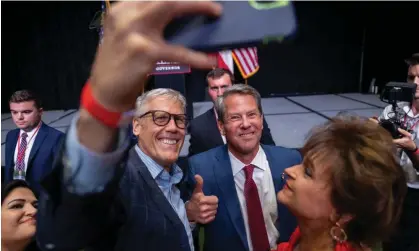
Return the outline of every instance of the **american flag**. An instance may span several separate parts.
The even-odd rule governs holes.
[[[243,48],[231,50],[221,51],[216,54],[218,63],[218,67],[222,68],[227,69],[234,75],[234,62],[235,62],[243,78],[246,79],[250,77],[256,73],[259,69],[257,50],[257,47],[252,47],[248,48]]]
[[[257,50],[257,48],[255,47],[252,47],[248,48],[234,49],[232,53],[233,58],[235,62],[238,67],[241,74],[244,79],[246,79],[250,77],[256,73],[259,69]]]
[[[234,61],[232,55],[232,51],[230,50],[226,50],[224,51],[220,51],[216,53],[211,53],[211,55],[216,57],[217,59],[217,66],[218,68],[222,68],[228,70],[233,74],[234,74]]]

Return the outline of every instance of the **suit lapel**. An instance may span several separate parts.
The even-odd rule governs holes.
[[[28,166],[29,168],[30,164],[33,160],[37,152],[44,141],[48,133],[48,126],[42,122],[42,124],[37,134],[33,145],[29,156],[28,162]]]
[[[224,141],[223,140],[220,132],[218,128],[217,122],[215,116],[215,112],[213,108],[211,108],[211,109],[207,111],[207,123],[208,127],[205,129],[209,130],[208,135],[209,135],[208,139],[212,141],[213,143],[211,148],[222,145],[224,145]]]
[[[158,186],[155,180],[154,180],[145,164],[143,163],[135,150],[135,147],[132,147],[130,151],[130,160],[138,171],[145,182],[147,186],[151,188],[151,193],[150,193],[152,200],[156,203],[158,207],[172,223],[175,226],[179,224],[183,225],[179,217],[164,195],[160,188]]]
[[[270,146],[262,145],[268,160],[276,194],[283,188],[285,182],[282,178],[282,174],[285,168],[284,164],[278,161],[283,161],[285,156],[279,156],[274,149],[274,147]],[[281,203],[277,202],[278,217],[275,225],[278,230],[280,234],[279,242],[288,241],[297,224],[295,216],[291,214],[287,207]]]
[[[262,145],[261,145],[264,151],[268,161],[272,177],[275,189],[275,190],[276,195],[282,188],[284,184],[282,177],[283,170],[280,168],[275,168],[276,165],[275,160],[274,154],[273,154],[268,146]]]
[[[14,160],[14,156],[15,152],[20,129],[16,129],[10,132],[13,134],[11,134],[9,142],[6,142],[6,153],[5,151],[6,156],[10,156],[7,159],[6,167],[8,167],[8,170],[6,170],[7,174],[11,181],[12,177],[13,179]]]
[[[233,175],[230,161],[228,153],[227,146],[223,146],[220,150],[216,156],[217,162],[215,162],[214,169],[215,176],[219,187],[222,193],[223,198],[221,201],[225,203],[230,217],[232,221],[234,226],[247,250],[249,249],[245,229],[244,222],[236,189]]]

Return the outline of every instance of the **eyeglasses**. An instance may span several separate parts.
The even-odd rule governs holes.
[[[170,121],[173,118],[177,127],[180,129],[185,129],[187,126],[188,122],[187,118],[185,114],[171,114],[167,112],[163,111],[156,110],[152,110],[145,113],[138,118],[142,118],[150,114],[151,114],[154,123],[159,126],[166,126]]]

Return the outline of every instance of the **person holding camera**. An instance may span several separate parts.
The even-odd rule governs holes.
[[[419,88],[417,88],[414,99],[410,102],[399,102],[397,105],[399,109],[403,110],[400,121],[406,130],[399,128],[401,137],[392,140],[400,150],[400,163],[406,174],[408,190],[403,206],[403,210],[398,229],[393,237],[389,242],[384,244],[384,251],[403,250],[403,251],[414,250],[419,250],[419,152],[418,148],[419,144]],[[415,53],[410,58],[406,60],[408,67],[408,73],[407,82],[419,85],[419,53]],[[384,110],[378,119],[381,120],[389,119],[394,112],[390,104]]]

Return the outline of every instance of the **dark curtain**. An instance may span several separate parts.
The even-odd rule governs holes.
[[[391,80],[405,81],[406,67],[402,59],[419,50],[419,34],[417,30],[417,10],[419,6],[417,2],[297,2],[293,2],[298,20],[298,32],[282,44],[270,44],[259,47],[260,71],[247,82],[258,89],[263,97],[297,94],[357,92],[361,89],[366,91],[372,78],[377,78],[377,82],[381,85]],[[38,92],[43,100],[45,109],[73,109],[78,107],[80,91],[89,75],[98,41],[98,31],[87,28],[95,13],[101,9],[101,2],[51,2],[2,2],[2,112],[8,112],[8,98],[16,89],[29,88]],[[207,99],[205,92],[205,71],[194,70],[185,76],[186,95],[189,101],[195,102]],[[364,32],[365,30],[364,64],[361,76],[361,56]],[[147,89],[155,85],[151,78]],[[241,81],[238,71],[236,71],[236,80]]]
[[[258,89],[263,97],[287,95],[302,95],[320,93],[366,92],[373,77],[380,86],[392,80],[405,81],[406,77],[406,66],[403,59],[415,52],[419,52],[419,35],[417,31],[417,11],[419,7],[419,2],[298,2],[293,2],[298,22],[298,28],[297,33],[281,44],[260,45],[258,49],[260,71],[250,78],[248,83]],[[205,95],[205,71],[193,71],[191,76],[187,78],[187,88],[193,88],[195,101],[201,101],[207,99]],[[240,77],[236,72],[235,77],[240,81]],[[363,57],[363,66],[360,64]]]
[[[362,35],[361,20],[354,17],[352,3],[320,2],[293,2],[298,22],[297,33],[281,44],[275,43],[258,46],[258,54],[260,69],[255,75],[248,79],[248,83],[258,89],[263,97],[278,95],[302,93],[325,93],[357,91],[359,76],[359,65],[361,53]],[[189,85],[205,86],[205,73],[193,71],[190,80],[199,81]],[[237,70],[234,75],[239,82],[244,82]],[[195,95],[203,98],[205,94]]]
[[[38,93],[43,101],[45,110],[77,108],[81,89],[88,77],[98,41],[98,32],[94,30],[89,30],[89,24],[96,11],[101,10],[100,2],[49,2],[7,2],[2,2],[2,102],[2,112],[8,111],[8,99],[14,91],[25,88],[31,89]]]
[[[298,23],[298,30],[296,34],[283,44],[271,44],[259,47],[260,71],[249,79],[249,84],[257,87],[262,96],[304,93],[321,93],[352,92],[356,91],[359,74],[359,64],[361,52],[362,32],[360,21],[353,17],[351,3],[321,2],[294,2]]]
[[[374,77],[378,86],[382,86],[391,81],[405,82],[407,75],[407,66],[403,60],[412,54],[419,52],[419,41],[418,16],[417,11],[419,8],[419,2],[384,2],[368,3],[366,9],[368,12],[366,16],[366,44],[363,83],[363,91],[368,91],[369,85]]]

